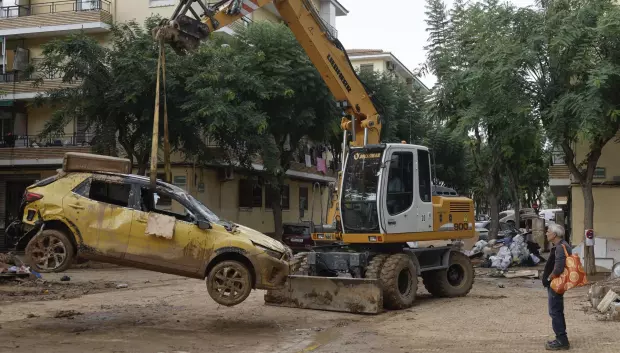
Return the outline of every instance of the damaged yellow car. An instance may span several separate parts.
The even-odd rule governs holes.
[[[199,201],[179,187],[159,181],[153,190],[147,177],[130,174],[131,166],[128,160],[87,154],[68,153],[58,174],[28,187],[25,192],[21,208],[22,220],[16,226],[15,246],[25,248],[28,261],[36,272],[58,272],[66,270],[77,257],[206,280],[209,294],[219,304],[232,306],[243,302],[253,289],[275,289],[283,285],[289,272],[289,261],[293,253],[285,245],[257,231],[221,219]]]

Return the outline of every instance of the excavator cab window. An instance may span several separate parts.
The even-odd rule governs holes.
[[[429,152],[425,150],[417,150],[418,158],[418,167],[419,189],[420,200],[423,202],[431,202],[432,190],[430,168]]]
[[[346,170],[344,174],[342,194],[342,207],[341,211],[343,221],[344,231],[354,233],[375,233],[379,232],[379,225],[377,205],[377,197],[379,177],[382,167],[382,163],[383,149],[360,149],[351,153],[347,160]]]
[[[414,161],[414,156],[412,152],[406,152],[394,152],[391,157],[389,165],[389,169],[388,184],[386,200],[388,213],[393,216],[402,213],[411,207],[413,203]]]

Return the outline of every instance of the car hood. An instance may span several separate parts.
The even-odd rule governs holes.
[[[236,228],[245,236],[253,242],[257,244],[276,251],[282,253],[286,252],[286,247],[280,242],[268,236],[253,229],[240,225]]]

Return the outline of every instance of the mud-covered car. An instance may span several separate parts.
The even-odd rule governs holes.
[[[20,211],[23,216],[22,220],[13,226],[13,237],[17,248],[25,248],[27,260],[36,272],[58,272],[66,270],[77,257],[206,280],[209,294],[218,303],[229,306],[238,304],[247,298],[252,289],[274,289],[283,285],[289,270],[289,261],[293,255],[291,249],[280,242],[249,228],[222,220],[199,201],[179,187],[158,180],[153,189],[148,178],[132,174],[115,172],[109,170],[125,170],[121,163],[128,162],[124,159],[111,159],[93,154],[67,154],[62,170],[55,176],[42,180],[26,189]],[[96,167],[99,158],[107,162],[107,167]],[[117,161],[121,167],[113,167]]]

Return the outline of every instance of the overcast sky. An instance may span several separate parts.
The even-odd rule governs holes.
[[[424,62],[426,53],[423,48],[426,44],[427,36],[425,18],[425,0],[381,0],[381,6],[378,6],[378,1],[360,0],[338,0],[350,12],[347,16],[337,17],[336,24],[339,38],[346,49],[380,49],[391,52],[410,69],[416,69]],[[511,2],[519,6],[527,6],[535,4],[535,0],[512,0]],[[420,79],[430,88],[435,81],[434,77],[428,76]],[[446,0],[447,6],[451,6],[453,0]]]

